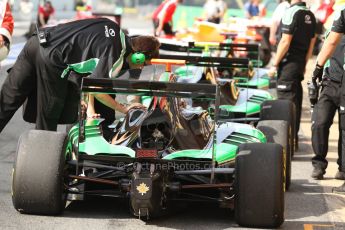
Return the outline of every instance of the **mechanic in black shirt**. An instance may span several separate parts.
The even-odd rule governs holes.
[[[334,117],[337,110],[339,114],[341,93],[342,89],[341,88],[343,74],[344,70],[343,70],[345,46],[345,36],[342,36],[342,38],[331,58],[326,62],[322,82],[322,88],[320,96],[313,110],[312,117],[312,145],[315,155],[312,159],[313,168],[314,168],[311,176],[315,179],[323,179],[323,176],[328,165],[326,158],[328,150],[329,130],[333,122]],[[342,141],[342,136],[345,138],[341,133],[340,122],[339,125],[338,154],[338,158],[337,162],[339,171],[336,174],[334,178],[344,180],[345,178],[345,173],[341,171],[342,149]]]
[[[298,134],[300,123],[303,91],[301,83],[304,77],[305,68],[308,60],[311,56],[316,37],[315,36],[316,21],[312,12],[308,10],[305,3],[300,0],[292,0],[291,5],[285,13],[282,19],[281,26],[282,36],[279,42],[276,55],[273,62],[273,66],[269,72],[270,77],[277,73],[278,75],[277,95],[279,99],[286,99],[290,100],[294,103],[296,110],[296,122],[295,126],[296,148],[298,145]]]
[[[28,41],[19,55],[17,60],[2,86],[0,94],[0,133],[18,108],[23,104],[25,100],[33,91],[37,89],[37,109],[36,128],[44,130],[56,130],[58,122],[63,110],[65,102],[68,100],[67,96],[67,79],[70,71],[82,74],[90,73],[90,77],[107,78],[112,78],[117,77],[122,68],[139,69],[152,58],[157,57],[160,44],[158,40],[152,36],[139,36],[132,39],[126,36],[115,22],[103,18],[76,21],[43,29],[43,36],[32,36]],[[102,94],[98,94],[94,96],[104,104],[121,112],[126,112],[127,108],[114,100],[110,95]],[[139,52],[146,57],[146,61],[136,63],[132,58]]]
[[[317,58],[316,66],[313,73],[313,81],[322,81],[323,69],[326,62],[332,55],[335,52],[338,45],[341,41],[345,33],[345,9],[344,7],[341,9],[336,11],[334,15],[334,21],[332,26],[331,31],[326,40]],[[345,124],[345,85],[343,79],[342,82],[340,100],[340,108],[339,112],[340,116],[340,120],[341,136],[344,136]],[[333,192],[341,193],[345,193],[345,181],[342,186],[333,188]],[[344,151],[342,151],[341,162],[341,172],[345,172],[345,157]],[[345,61],[344,59],[339,66],[343,67],[342,73],[345,70],[344,65]],[[342,143],[342,150],[345,149],[343,145],[345,144],[343,141]]]

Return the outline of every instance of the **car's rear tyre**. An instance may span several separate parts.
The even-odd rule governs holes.
[[[284,171],[284,178],[285,190],[288,190],[290,186],[291,182],[291,161],[290,146],[289,146],[291,135],[289,135],[289,128],[288,123],[287,121],[275,120],[266,120],[264,121],[259,121],[257,128],[265,134],[268,143],[274,143],[279,144],[283,147]]]
[[[260,120],[283,120],[288,122],[289,126],[289,133],[291,133],[291,136],[289,145],[289,149],[291,156],[293,156],[295,151],[295,145],[296,139],[295,134],[296,126],[295,128],[296,123],[295,121],[296,117],[295,106],[291,101],[287,100],[266,100],[268,101],[264,101],[261,105],[260,116]]]
[[[12,201],[15,209],[22,213],[30,214],[57,215],[63,212],[66,202],[66,195],[64,191],[64,180],[63,176],[65,164],[66,133],[37,130],[32,130],[21,135],[18,143],[16,157],[12,174]]]
[[[283,151],[281,146],[277,144],[249,143],[251,144],[242,144],[239,148],[239,152],[236,158],[235,169],[235,219],[238,224],[245,227],[266,228],[275,228],[280,226],[284,220],[284,202],[283,179]]]

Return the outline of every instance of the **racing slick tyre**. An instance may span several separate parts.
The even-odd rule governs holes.
[[[273,120],[266,120],[264,121],[259,121],[257,126],[256,128],[263,132],[265,134],[268,143],[274,143],[279,144],[283,147],[283,151],[284,173],[284,184],[286,192],[289,188],[291,183],[291,155],[288,150],[289,148],[289,142],[290,142],[288,133],[289,131],[289,127],[287,121]]]
[[[64,191],[64,181],[63,176],[65,164],[65,154],[67,139],[65,133],[37,130],[31,130],[21,135],[17,147],[17,151],[14,165],[12,173],[12,201],[15,209],[22,213],[30,214],[53,215],[58,215],[64,210],[66,202],[66,195]]]
[[[295,131],[296,127],[295,126],[295,106],[291,101],[287,100],[282,100],[278,99],[280,100],[269,100],[265,101],[261,104],[260,115],[260,121],[265,120],[283,120],[288,122],[289,128],[289,135],[290,139],[287,151],[290,152],[291,156],[293,156],[295,151],[295,141],[296,143]]]
[[[235,180],[234,184],[235,188],[235,218],[237,223],[241,226],[259,228],[277,228],[284,222],[284,202],[283,179],[283,151],[281,145],[270,143],[266,144],[262,143],[250,143],[240,145],[238,155],[236,156],[235,171]]]

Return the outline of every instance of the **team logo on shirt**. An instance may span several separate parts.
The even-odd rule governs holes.
[[[105,36],[108,37],[112,36],[113,38],[115,36],[115,32],[114,29],[108,29],[108,26],[107,25],[103,26],[105,27]]]
[[[311,24],[312,23],[310,15],[305,15],[305,23],[307,24]]]
[[[109,35],[113,37],[115,36],[115,31],[113,29],[109,29]]]

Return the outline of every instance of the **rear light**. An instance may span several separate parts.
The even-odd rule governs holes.
[[[136,158],[158,158],[158,151],[155,149],[136,149]]]

